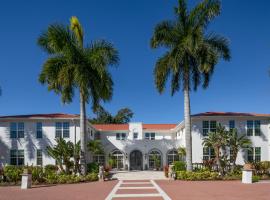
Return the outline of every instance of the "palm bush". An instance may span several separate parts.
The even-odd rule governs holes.
[[[238,129],[231,129],[229,133],[229,146],[231,153],[231,161],[233,164],[232,171],[233,171],[236,165],[236,160],[238,152],[242,149],[248,149],[252,144],[251,140],[244,134],[239,134],[237,130]]]
[[[228,145],[229,135],[229,134],[225,127],[220,124],[218,124],[215,132],[210,132],[208,135],[208,137],[203,138],[203,145],[207,147],[213,148],[215,153],[215,157],[218,167],[220,173],[223,174],[221,159],[221,150],[226,148],[225,147]]]

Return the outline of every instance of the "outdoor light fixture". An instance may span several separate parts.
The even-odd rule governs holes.
[[[147,158],[147,153],[144,154],[145,158],[146,160]]]

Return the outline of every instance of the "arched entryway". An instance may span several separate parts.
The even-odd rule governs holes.
[[[138,150],[135,150],[131,152],[130,155],[130,170],[142,170],[143,168],[143,157],[142,153]]]

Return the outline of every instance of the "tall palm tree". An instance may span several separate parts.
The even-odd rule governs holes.
[[[203,145],[206,147],[213,148],[215,153],[215,157],[218,167],[219,170],[221,174],[223,173],[221,163],[221,150],[225,148],[228,144],[229,135],[228,132],[225,127],[220,124],[218,124],[215,132],[210,132],[208,135],[208,137],[203,138]]]
[[[207,88],[212,74],[213,74],[215,67],[221,58],[228,60],[230,59],[230,51],[228,46],[228,40],[222,36],[214,33],[206,33],[208,24],[217,16],[220,14],[220,10],[221,4],[219,0],[204,0],[189,11],[187,8],[187,4],[186,0],[178,0],[178,7],[175,8],[175,19],[161,22],[155,28],[154,33],[151,39],[151,47],[154,48],[163,47],[167,50],[165,54],[157,60],[154,72],[155,80],[155,84],[160,94],[164,91],[166,83],[169,77],[171,77],[171,94],[173,95],[182,87],[184,94],[184,115],[185,129],[187,170],[192,171],[192,147],[190,109],[190,91],[192,86],[195,91],[202,82],[203,88]]]
[[[231,156],[232,161],[233,165],[232,170],[234,170],[236,165],[236,161],[237,155],[240,150],[244,148],[250,148],[252,144],[251,140],[244,134],[238,134],[238,133],[237,129],[231,129],[229,133],[229,145]]]
[[[86,173],[85,151],[86,151],[85,137],[86,129],[86,103],[91,103],[94,110],[99,104],[100,100],[106,101],[110,100],[112,96],[113,84],[110,73],[108,71],[108,66],[118,64],[119,59],[117,50],[113,46],[112,44],[103,40],[99,41],[95,41],[85,46],[83,42],[83,29],[76,17],[71,17],[71,27],[66,26],[59,24],[55,24],[49,25],[48,29],[38,37],[38,45],[42,47],[45,52],[49,54],[49,58],[45,61],[39,80],[43,84],[47,84],[49,90],[52,90],[61,95],[63,103],[70,103],[73,98],[75,89],[78,89],[80,94],[80,128],[81,154],[80,158],[82,175]]]

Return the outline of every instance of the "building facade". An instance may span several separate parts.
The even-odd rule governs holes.
[[[87,122],[86,142],[93,140],[100,140],[104,148],[105,153],[102,155],[93,155],[89,152],[86,152],[86,162],[96,162],[106,165],[111,165],[114,169],[123,170],[138,170],[159,169],[178,160],[184,159],[177,154],[178,147],[185,147],[185,131],[184,122],[177,124],[148,124],[140,123],[118,124],[105,124],[93,125]],[[47,154],[46,150],[47,146],[56,145],[55,138],[61,137],[68,141],[75,143],[80,140],[79,115],[63,114],[57,113],[55,114],[42,114],[30,115],[4,116],[0,117],[0,166],[5,164],[22,165],[39,165],[44,166],[48,164],[55,164],[55,161]],[[194,115],[191,116],[192,126],[192,159],[193,163],[199,163],[214,157],[213,150],[202,146],[203,138],[207,136],[209,132],[215,131],[218,123],[224,126],[228,129],[237,128],[239,133],[247,135],[252,142],[252,149],[248,151],[244,149],[240,151],[237,157],[237,164],[243,164],[247,161],[261,161],[270,160],[270,136],[269,132],[270,124],[270,115],[266,114],[240,113],[208,112]]]

